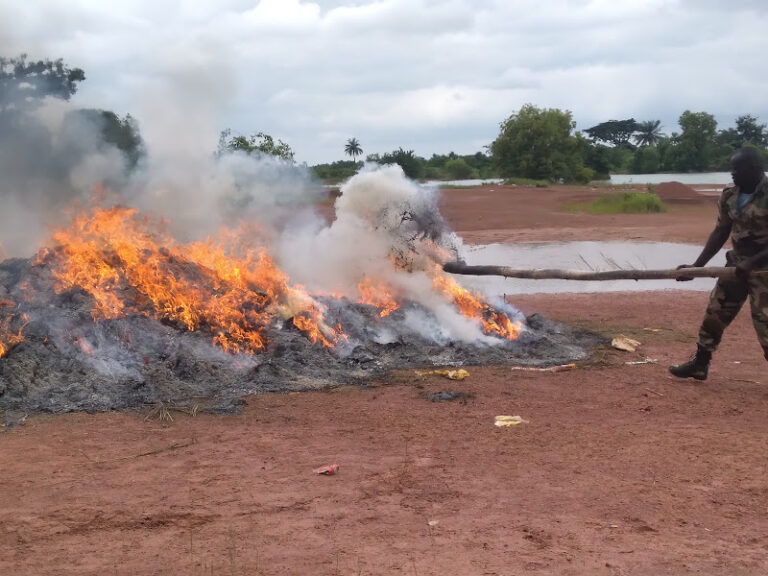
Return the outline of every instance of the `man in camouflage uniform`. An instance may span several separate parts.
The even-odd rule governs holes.
[[[727,254],[727,266],[735,268],[735,278],[718,280],[710,296],[710,301],[700,328],[697,352],[690,361],[668,368],[674,376],[706,380],[711,356],[719,344],[725,329],[737,315],[749,295],[752,319],[767,361],[768,359],[768,275],[757,276],[750,274],[755,270],[768,268],[768,180],[765,175],[762,154],[755,147],[740,148],[731,159],[731,170],[734,186],[724,189],[719,202],[719,213],[717,223],[699,257],[692,266],[682,265],[678,269],[704,266],[724,245],[730,234],[733,247]]]

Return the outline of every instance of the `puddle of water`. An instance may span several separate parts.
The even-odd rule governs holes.
[[[472,265],[498,265],[521,269],[548,268],[602,271],[620,268],[629,269],[670,269],[684,263],[692,263],[700,254],[702,246],[686,244],[658,242],[588,242],[496,244],[467,246],[465,250],[466,263]],[[482,291],[490,296],[509,294],[608,292],[626,291],[681,290],[710,291],[716,279],[702,278],[687,282],[668,280],[573,281],[563,280],[535,280],[493,277],[456,276],[464,286]],[[725,265],[725,250],[713,258],[709,265],[720,266]]]
[[[708,173],[669,173],[647,174],[610,174],[610,183],[614,185],[631,184],[655,184],[666,182],[677,181],[687,185],[702,184],[710,184],[727,185],[731,183],[731,176],[730,172],[712,172]]]

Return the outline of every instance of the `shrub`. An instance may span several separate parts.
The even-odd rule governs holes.
[[[549,186],[549,182],[546,180],[531,179],[527,178],[512,177],[510,178],[506,178],[503,183],[506,185],[535,186],[536,187],[545,187]]]
[[[451,178],[456,180],[467,179],[472,176],[472,169],[463,158],[455,158],[447,161],[444,167],[445,171]]]
[[[655,194],[642,192],[625,191],[627,192],[616,193],[603,195],[597,198],[590,203],[574,204],[565,205],[563,208],[567,211],[583,211],[594,214],[639,213],[655,213],[666,212],[667,208],[660,198]]]
[[[654,173],[659,171],[661,166],[659,153],[657,148],[652,146],[639,148],[635,153],[632,165],[633,173],[640,174]]]

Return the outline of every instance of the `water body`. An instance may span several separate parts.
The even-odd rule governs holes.
[[[610,184],[614,185],[637,184],[658,184],[664,182],[676,181],[688,185],[713,184],[721,187],[731,183],[731,177],[730,172],[710,172],[708,173],[667,173],[645,174],[612,174],[610,178]],[[473,179],[442,181],[438,180],[427,181],[422,184],[430,187],[451,186],[464,186],[468,187],[498,184],[502,183],[503,179]]]
[[[469,265],[491,265],[508,266],[521,269],[551,268],[600,271],[618,269],[669,269],[685,263],[692,263],[700,254],[702,246],[686,244],[661,242],[567,242],[473,245],[466,247],[465,258]],[[466,287],[480,290],[491,296],[500,296],[506,294],[614,292],[623,291],[680,290],[710,291],[716,279],[701,278],[686,282],[667,280],[572,281],[566,280],[537,280],[491,277],[455,276]],[[721,266],[725,264],[725,251],[721,251],[708,265]]]
[[[503,182],[503,179],[497,178],[492,178],[488,179],[474,179],[452,180],[431,180],[423,183],[424,186],[433,187],[449,186],[468,187],[487,185],[499,184]]]
[[[635,184],[658,184],[664,182],[676,181],[687,185],[708,184],[715,184],[724,186],[731,183],[731,176],[730,172],[710,172],[706,173],[668,173],[646,174],[612,174],[610,178],[610,183],[614,185]]]

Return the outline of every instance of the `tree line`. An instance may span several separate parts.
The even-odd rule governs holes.
[[[765,124],[761,124],[756,117],[747,114],[737,117],[734,127],[719,130],[714,116],[706,112],[693,112],[686,109],[678,119],[679,131],[674,131],[669,135],[662,133],[660,120],[636,122],[633,118],[603,122],[584,131],[589,138],[591,148],[585,158],[585,163],[599,175],[612,171],[641,173],[664,172],[696,172],[728,170],[730,156],[741,146],[753,146],[765,152],[768,145],[768,134]]]
[[[579,132],[571,112],[553,108],[547,110],[528,104],[501,122],[498,137],[482,152],[461,156],[452,152],[446,155],[433,154],[428,160],[402,148],[383,154],[368,154],[366,161],[399,164],[408,176],[415,179],[517,178],[557,182],[585,182],[609,178],[610,173],[702,172],[728,170],[730,156],[741,146],[756,146],[768,157],[768,129],[754,116],[747,114],[737,117],[734,127],[719,130],[714,116],[706,112],[683,111],[678,120],[679,129],[668,135],[663,133],[660,120],[637,121],[633,118],[606,121]],[[312,166],[317,177],[326,180],[341,180],[352,175],[363,164],[354,160]],[[357,155],[363,155],[357,139],[350,139],[345,150],[349,156],[350,141]]]
[[[453,152],[446,154],[433,154],[429,159],[416,155],[413,150],[406,150],[401,147],[396,150],[384,153],[373,153],[365,156],[365,161],[381,164],[398,164],[409,178],[420,180],[455,180],[498,177],[498,171],[489,155],[483,152],[465,155],[459,155]],[[364,165],[363,161],[351,160],[340,160],[332,163],[320,164],[311,167],[314,175],[321,180],[333,182],[343,180],[353,175]]]
[[[526,104],[500,123],[498,136],[482,151],[462,156],[453,152],[423,157],[401,147],[389,152],[367,154],[364,161],[400,165],[408,176],[414,179],[522,178],[555,182],[584,182],[608,178],[610,173],[696,172],[727,170],[730,155],[744,145],[757,147],[768,157],[768,130],[755,116],[747,114],[737,117],[734,127],[719,129],[713,114],[685,110],[678,119],[678,128],[669,134],[663,132],[660,120],[637,121],[633,118],[606,121],[578,132],[571,111]],[[85,77],[83,69],[69,67],[61,60],[30,60],[23,54],[14,58],[0,57],[0,143],[9,146],[29,138],[29,134],[41,128],[31,125],[29,111],[40,105],[45,97],[69,100]],[[146,153],[138,125],[130,115],[122,117],[108,110],[80,109],[69,113],[64,126],[71,125],[74,142],[78,126],[84,124],[95,127],[99,137],[98,147],[113,146],[125,155],[127,169],[132,171]],[[294,165],[294,152],[289,144],[262,131],[245,137],[228,129],[221,132],[215,155],[237,152],[253,155],[268,155]],[[349,138],[342,150],[350,158],[308,167],[318,179],[338,182],[349,177],[362,167],[363,149],[358,138]]]

